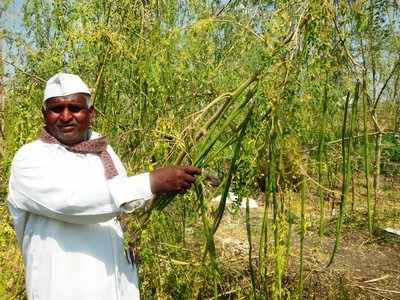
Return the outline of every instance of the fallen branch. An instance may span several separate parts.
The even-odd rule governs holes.
[[[161,260],[164,261],[175,264],[175,265],[188,266],[198,266],[202,265],[200,263],[188,262],[178,260],[174,259],[171,258],[163,255],[157,254],[156,253],[156,257]]]
[[[207,298],[209,299],[207,300],[220,299],[220,297],[228,295],[232,294],[238,291],[242,291],[243,289],[251,287],[249,286],[251,285],[247,285],[243,286],[239,287],[241,288],[233,289],[231,290],[217,295],[211,298]],[[224,298],[226,297],[222,297]]]
[[[362,289],[368,289],[376,291],[389,293],[398,294],[400,295],[400,291],[395,290],[391,290],[379,288],[367,286],[360,285],[356,284],[353,284],[351,285]]]

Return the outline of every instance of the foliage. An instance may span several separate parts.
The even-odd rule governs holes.
[[[259,242],[258,256],[248,264],[241,279],[229,281],[229,272],[218,274],[224,267],[213,238],[219,223],[211,229],[216,214],[210,202],[211,197],[222,191],[222,186],[213,189],[199,179],[197,191],[176,199],[162,211],[153,211],[144,227],[140,217],[132,214],[126,221],[127,239],[137,241],[141,248],[141,290],[144,298],[206,298],[234,290],[248,297],[263,298],[270,294],[274,299],[282,299],[294,290],[283,285],[291,239],[291,225],[300,226],[303,237],[307,229],[306,219],[301,212],[301,224],[294,224],[292,208],[289,201],[294,193],[298,203],[300,186],[319,186],[321,229],[324,225],[324,201],[332,191],[339,200],[341,196],[341,161],[346,162],[346,175],[352,176],[364,170],[364,150],[370,149],[375,182],[374,189],[379,191],[380,164],[398,162],[399,146],[390,131],[395,130],[400,110],[398,98],[399,64],[399,6],[393,1],[228,1],[95,1],[59,0],[49,1],[31,0],[24,3],[24,34],[7,32],[6,60],[17,67],[6,76],[4,109],[0,113],[6,130],[2,130],[3,156],[0,164],[1,196],[5,199],[8,174],[13,155],[20,146],[36,138],[42,123],[40,108],[45,80],[58,71],[76,72],[92,87],[97,116],[93,128],[105,135],[123,160],[131,174],[174,162],[184,152],[184,163],[197,163],[216,176],[241,198],[264,194],[264,217],[259,231],[248,238],[250,243]],[[5,262],[6,248],[15,243],[9,225],[1,225],[1,259],[10,271],[3,273],[0,282],[16,281],[21,286],[19,261]],[[368,104],[368,138],[362,139],[363,111],[359,105],[346,105],[346,96],[353,88],[360,81],[360,99],[364,96]],[[352,147],[348,147],[347,160],[341,159],[340,144],[347,137],[341,130],[346,108],[352,116]],[[244,136],[238,142],[240,127],[251,105],[252,109]],[[254,80],[237,95],[231,94],[249,78]],[[13,297],[21,291],[3,287],[0,292]],[[2,220],[9,222],[4,199],[1,203]],[[208,127],[204,125],[220,110],[216,120]],[[303,283],[299,280],[299,293],[303,295]],[[301,203],[311,205],[302,195]],[[384,175],[394,175],[383,168]],[[340,218],[347,214],[344,207]],[[395,109],[381,109],[390,105]],[[378,141],[383,136],[384,146]]]

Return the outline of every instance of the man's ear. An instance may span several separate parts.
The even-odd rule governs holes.
[[[44,107],[42,106],[41,110],[44,122],[46,119],[46,111]]]
[[[96,112],[96,110],[94,106],[92,105],[89,109],[90,119],[90,123],[92,123],[95,119],[97,110]]]

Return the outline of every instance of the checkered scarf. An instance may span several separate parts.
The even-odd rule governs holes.
[[[59,142],[56,138],[51,135],[44,129],[43,129],[40,136],[40,140],[46,143],[53,144],[59,144],[64,146],[68,150],[72,152],[84,154],[90,153],[99,155],[103,165],[106,179],[110,179],[119,174],[114,164],[110,155],[106,150],[107,146],[107,141],[105,137],[101,137],[96,139],[83,141],[75,145],[71,146],[64,145]]]

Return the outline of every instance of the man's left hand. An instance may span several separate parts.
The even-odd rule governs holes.
[[[195,176],[201,174],[201,169],[193,166],[173,166],[169,167],[165,167],[157,169],[150,173],[150,184],[151,190],[154,195],[166,194],[175,193],[185,193],[191,186],[195,180]]]

